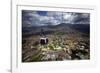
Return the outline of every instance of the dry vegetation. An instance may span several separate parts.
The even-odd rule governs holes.
[[[56,28],[50,30],[53,30],[53,33],[47,34],[45,34],[46,38],[47,36],[49,41],[48,44],[42,45],[41,46],[40,41],[41,35],[38,34],[38,35],[33,34],[27,37],[22,37],[22,62],[31,62],[46,61],[56,61],[71,60],[86,60],[90,59],[90,46],[89,33],[84,33],[76,30],[69,27],[61,26],[63,27],[59,26],[61,27],[54,27]],[[26,34],[28,33],[25,33],[26,35],[30,35],[28,34],[30,33]],[[23,34],[24,36],[24,32],[23,31]],[[50,31],[49,29],[48,31]],[[40,29],[39,30],[40,32]]]

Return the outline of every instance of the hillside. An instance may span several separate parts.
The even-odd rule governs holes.
[[[22,61],[24,62],[28,62],[45,61],[57,61],[62,60],[60,61],[65,60],[76,60],[74,59],[82,60],[86,60],[90,58],[90,43],[89,45],[90,39],[89,40],[90,34],[90,28],[89,24],[71,24],[61,23],[63,24],[53,25],[41,26],[25,27],[22,28]],[[41,37],[47,37],[49,41],[47,45],[40,45],[40,43],[39,42]]]

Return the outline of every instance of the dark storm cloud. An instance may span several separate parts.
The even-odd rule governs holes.
[[[23,28],[25,26],[29,27],[27,26],[37,26],[52,25],[57,25],[61,23],[65,23],[76,24],[89,24],[90,20],[90,14],[88,13],[81,13],[67,12],[60,12],[46,11],[38,11],[26,10],[22,10],[22,20]]]
[[[88,13],[74,13],[73,16],[75,16],[73,20],[73,23],[78,24],[89,24],[90,22],[90,14]]]

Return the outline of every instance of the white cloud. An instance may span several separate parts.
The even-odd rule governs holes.
[[[64,23],[82,23],[80,24],[84,23],[85,20],[86,23],[89,23],[89,14],[85,13],[79,13],[81,14],[76,13],[72,13],[68,12],[64,13],[66,12],[62,13],[63,12],[57,12],[49,11],[48,10],[47,15],[41,16],[43,15],[39,15],[37,11],[30,11],[24,10],[25,12],[25,14],[23,14],[23,20],[24,18],[23,23],[23,25],[24,23],[26,27],[27,24],[34,26],[38,26],[49,25],[57,25],[61,23],[62,23],[62,19]],[[84,19],[84,22],[83,20],[80,19]],[[62,17],[63,15],[63,19]]]

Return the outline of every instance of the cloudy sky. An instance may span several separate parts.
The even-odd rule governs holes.
[[[88,13],[82,13],[68,12],[63,12],[49,11],[38,11],[26,10],[22,10],[22,21],[23,27],[26,26],[38,26],[53,25],[57,25],[61,23],[65,23],[76,24],[89,24],[90,20],[89,22],[90,18],[90,14]]]

